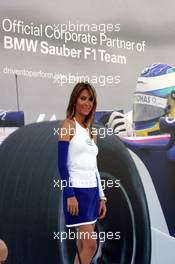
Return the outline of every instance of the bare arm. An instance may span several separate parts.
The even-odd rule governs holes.
[[[62,124],[60,128],[60,130],[58,138],[59,141],[63,140],[66,141],[70,141],[74,135],[75,133],[75,125],[74,121],[69,119],[65,119]]]

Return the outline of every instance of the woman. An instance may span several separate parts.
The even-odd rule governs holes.
[[[63,189],[63,206],[65,217],[67,227],[75,227],[78,234],[89,234],[89,236],[77,237],[77,243],[78,255],[75,256],[74,264],[86,264],[90,263],[97,248],[97,243],[95,238],[91,235],[94,230],[96,220],[104,218],[106,211],[106,198],[103,191],[97,166],[96,156],[98,152],[98,148],[96,144],[96,137],[93,132],[92,125],[97,105],[95,89],[88,83],[81,82],[76,84],[71,94],[67,110],[67,117],[64,121],[60,130],[58,145],[58,163],[61,179],[67,182],[67,186]]]

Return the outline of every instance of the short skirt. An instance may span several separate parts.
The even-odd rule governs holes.
[[[78,225],[92,224],[96,222],[97,221],[99,205],[99,192],[98,187],[86,188],[82,188],[74,187],[75,198],[76,197],[78,201],[78,205],[79,211],[78,215],[76,215],[72,216],[67,210],[67,199],[63,190],[63,207],[65,218],[65,222],[67,227],[80,226]]]

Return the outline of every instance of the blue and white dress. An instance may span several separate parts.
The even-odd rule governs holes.
[[[74,117],[75,123],[75,133],[73,137],[69,142],[67,165],[70,177],[69,181],[74,191],[76,197],[78,201],[79,212],[77,216],[76,215],[72,216],[67,210],[67,198],[63,190],[63,207],[65,216],[66,226],[69,227],[77,226],[87,224],[94,224],[97,220],[99,205],[99,198],[104,195],[103,189],[101,183],[100,176],[97,167],[97,162],[96,157],[98,153],[98,148],[93,139],[91,139],[89,133],[88,129],[82,127]]]

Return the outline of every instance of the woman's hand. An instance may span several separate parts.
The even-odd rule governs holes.
[[[70,214],[74,216],[74,215],[78,215],[79,211],[78,206],[78,202],[75,196],[67,198],[67,210]]]
[[[106,206],[106,202],[104,200],[100,200],[99,208],[98,215],[99,215],[98,219],[101,219],[105,217],[107,209]]]

